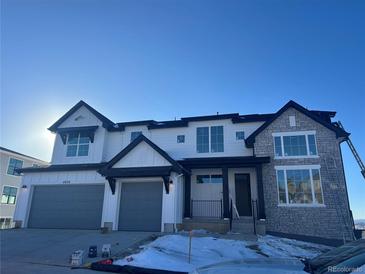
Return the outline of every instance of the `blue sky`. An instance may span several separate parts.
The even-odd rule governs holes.
[[[365,159],[365,130],[364,125],[365,111],[365,1],[305,0],[238,1],[154,0],[144,1],[84,0],[34,1],[2,0],[1,8],[1,145],[49,161],[52,151],[52,135],[45,129],[82,98],[115,122],[144,119],[168,120],[175,117],[233,112],[248,113],[260,113],[275,112],[291,98],[310,109],[335,110],[339,113],[336,118],[342,121],[361,155]],[[365,218],[365,182],[354,159],[347,146],[343,144],[343,154],[352,209],[356,218]]]

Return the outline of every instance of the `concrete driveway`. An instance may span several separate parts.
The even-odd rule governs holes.
[[[125,232],[119,231],[106,234],[102,234],[98,231],[86,230],[31,229],[14,229],[12,230],[4,230],[0,231],[1,273],[7,274],[14,273],[42,274],[45,273],[72,273],[76,274],[93,273],[98,273],[90,270],[78,269],[70,270],[69,259],[72,252],[79,249],[83,249],[87,253],[88,249],[90,245],[97,245],[99,257],[102,245],[106,243],[112,244],[112,256],[117,256],[127,252],[136,246],[141,242],[145,241],[153,237],[153,233],[149,232]],[[101,260],[100,257],[92,260],[88,258],[86,254],[84,262],[88,262]]]

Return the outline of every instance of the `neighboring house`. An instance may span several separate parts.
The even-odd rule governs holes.
[[[0,214],[0,229],[8,228],[12,228],[14,225],[13,221],[13,217],[18,196],[21,190],[21,177],[16,168],[22,168],[39,166],[48,164],[48,163],[38,159],[13,151],[3,147],[0,147],[0,189],[2,196],[1,195]]]
[[[307,110],[291,100],[276,113],[243,115],[237,113],[183,118],[177,120],[161,122],[150,120],[132,122],[114,123],[81,100],[48,129],[56,134],[51,165],[45,168],[22,168],[23,183],[26,187],[21,194],[15,216],[18,226],[34,228],[54,228],[95,229],[106,227],[115,230],[170,231],[181,229],[204,228],[224,232],[230,229],[231,218],[233,230],[244,232],[256,231],[285,236],[332,243],[353,239],[353,222],[349,205],[340,146],[349,134],[330,121],[336,112]]]

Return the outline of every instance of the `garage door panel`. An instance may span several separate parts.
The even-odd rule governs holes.
[[[144,231],[161,231],[162,199],[163,190],[161,182],[144,182],[139,183],[123,183],[122,186],[120,207],[119,214],[119,230]]]
[[[33,195],[29,218],[28,227],[33,228],[57,228],[80,229],[96,229],[100,228],[104,193],[104,185],[60,185],[56,186],[34,186]]]

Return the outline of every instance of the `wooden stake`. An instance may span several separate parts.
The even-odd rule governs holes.
[[[193,234],[191,230],[189,233],[189,254],[188,261],[190,265],[191,259],[191,248],[192,234]]]

